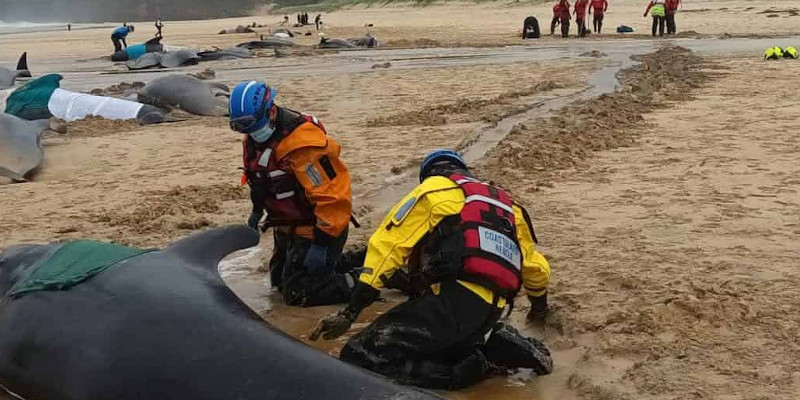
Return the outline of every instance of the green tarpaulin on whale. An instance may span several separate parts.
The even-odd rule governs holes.
[[[53,291],[66,290],[123,261],[150,251],[141,249],[103,242],[86,240],[79,240],[66,243],[57,250],[49,257],[35,265],[28,276],[17,282],[8,294],[10,296],[18,296],[37,291]]]
[[[48,119],[51,115],[48,109],[48,104],[53,93],[56,89],[60,87],[60,81],[64,78],[58,74],[49,74],[36,79],[29,82],[14,91],[7,99],[5,112],[27,120],[44,119]]]

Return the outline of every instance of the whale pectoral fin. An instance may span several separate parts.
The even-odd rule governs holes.
[[[163,251],[174,254],[191,263],[206,268],[216,270],[220,261],[233,252],[255,246],[259,243],[260,236],[258,232],[244,225],[234,225],[205,231],[191,236],[175,243]]]
[[[6,177],[10,179],[15,182],[27,182],[27,179],[23,176],[19,174],[4,167],[0,166],[0,176]]]

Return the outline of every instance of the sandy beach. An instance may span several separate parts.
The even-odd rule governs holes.
[[[800,189],[797,136],[800,108],[795,98],[800,60],[763,61],[764,43],[800,44],[800,18],[795,1],[704,1],[685,3],[678,17],[678,39],[650,39],[650,20],[642,17],[646,2],[612,1],[602,35],[566,40],[553,37],[524,41],[518,37],[523,17],[535,14],[544,32],[549,30],[552,4],[456,3],[426,7],[359,7],[324,14],[326,36],[349,37],[372,33],[390,50],[321,53],[218,62],[158,73],[124,73],[125,67],[100,58],[110,54],[109,27],[0,35],[0,65],[9,66],[26,50],[33,75],[63,73],[63,88],[79,91],[211,68],[217,72],[214,82],[232,85],[243,79],[264,79],[279,90],[279,104],[318,116],[343,147],[343,157],[352,174],[355,212],[364,226],[350,234],[350,246],[363,245],[386,209],[404,193],[424,152],[443,146],[473,151],[487,132],[507,130],[475,163],[479,174],[504,186],[532,211],[541,250],[554,266],[551,291],[552,314],[542,326],[526,324],[527,301],[522,299],[510,318],[524,333],[544,338],[554,351],[555,373],[538,379],[529,372],[495,378],[466,391],[443,394],[452,399],[653,399],[795,399],[800,397],[800,310],[796,301],[800,228]],[[240,186],[241,136],[232,132],[225,117],[193,117],[181,122],[146,126],[94,119],[70,124],[67,134],[48,134],[44,139],[45,161],[29,183],[0,182],[0,249],[16,244],[91,238],[145,247],[159,247],[204,228],[245,222],[250,206],[247,189]],[[267,234],[254,256],[224,267],[222,273],[237,294],[274,325],[303,341],[317,319],[338,307],[286,308],[266,285],[260,263],[270,256],[271,239]],[[166,22],[164,44],[193,48],[229,47],[270,32],[284,14],[259,13],[251,17],[221,20]],[[219,30],[254,22],[274,25],[255,34],[217,35]],[[388,302],[361,317],[357,329],[403,298],[391,295]],[[144,41],[155,32],[151,24],[140,23],[128,42]],[[309,344],[335,355],[347,337],[335,341]],[[320,38],[312,27],[296,41],[310,49]],[[622,23],[636,28],[635,34],[622,36],[612,32]],[[612,90],[599,96],[597,88],[605,84]]]

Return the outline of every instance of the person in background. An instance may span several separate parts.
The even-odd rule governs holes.
[[[535,17],[531,16],[527,16],[524,21],[522,32],[522,38],[525,39],[540,38],[540,29],[538,21]]]
[[[438,389],[458,389],[472,385],[491,375],[497,368],[532,368],[540,376],[552,371],[552,361],[544,344],[522,336],[514,328],[499,322],[505,308],[511,306],[519,291],[524,290],[531,304],[528,320],[532,322],[543,321],[548,314],[547,293],[551,267],[535,247],[536,240],[529,214],[506,191],[472,175],[462,157],[452,150],[437,150],[428,154],[421,165],[418,185],[391,210],[369,240],[362,271],[351,301],[345,309],[320,320],[310,336],[312,342],[321,336],[326,340],[336,339],[347,331],[363,310],[380,298],[380,288],[397,288],[407,293],[411,298],[379,316],[372,324],[350,338],[340,354],[341,359],[405,384]]]
[[[676,24],[675,17],[678,9],[680,5],[680,0],[666,0],[665,5],[665,13],[667,30],[667,34],[670,35],[676,34]]]
[[[126,38],[130,32],[134,32],[135,27],[132,25],[129,26],[125,23],[122,27],[118,27],[112,32],[111,39],[115,49],[115,52],[121,51],[123,48],[127,48]]]
[[[162,30],[164,25],[161,19],[159,17],[155,23],[155,27],[157,30],[157,32],[155,36],[159,38],[163,38]]]
[[[608,8],[608,4],[607,0],[591,0],[590,6],[588,11],[589,15],[592,15],[592,10],[594,10],[593,25],[593,29],[595,34],[600,34],[602,30],[604,15]]]
[[[665,4],[665,0],[652,0],[648,5],[644,14],[645,18],[649,12],[651,15],[653,20],[652,27],[652,36],[655,37],[658,29],[659,36],[663,36],[664,34],[665,23],[666,21],[665,17],[666,13]]]
[[[271,284],[280,291],[288,305],[308,307],[349,302],[355,282],[355,271],[335,272],[345,244],[352,215],[351,181],[348,169],[340,158],[341,148],[337,141],[327,135],[327,131],[317,118],[277,106],[275,102],[277,92],[262,82],[251,81],[238,84],[230,94],[230,129],[246,135],[243,142],[244,178],[250,189],[253,208],[247,224],[257,231],[265,213],[266,217],[262,230],[273,227],[274,243],[273,255],[269,262]]]
[[[576,18],[576,23],[577,27],[578,37],[585,37],[587,29],[586,27],[585,20],[586,12],[589,0],[577,0],[574,6],[574,14]]]
[[[553,36],[555,32],[555,27],[560,23],[561,7],[561,2],[559,1],[554,5],[552,9],[553,11],[553,19],[552,17],[550,28],[551,28],[550,35]]]
[[[568,0],[560,0],[559,16],[559,20],[561,27],[562,38],[569,38],[569,30],[570,26],[571,14],[570,10],[571,6]]]
[[[315,24],[317,32],[320,29],[322,21],[322,17],[321,14],[317,14],[315,18]]]
[[[68,23],[68,31],[71,31],[71,24]]]

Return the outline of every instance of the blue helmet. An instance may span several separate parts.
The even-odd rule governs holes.
[[[269,125],[269,112],[274,102],[277,92],[262,82],[252,81],[238,83],[231,94],[229,106],[230,124],[232,130],[242,133],[251,134],[261,130]]]
[[[428,153],[421,164],[419,176],[420,182],[424,181],[429,175],[431,167],[440,162],[445,161],[467,170],[468,168],[463,158],[456,152],[452,150],[440,149]]]

